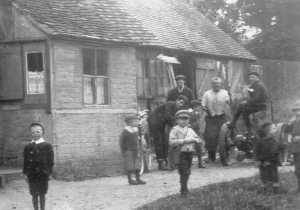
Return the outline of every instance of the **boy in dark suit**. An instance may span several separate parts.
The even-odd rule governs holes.
[[[259,166],[260,176],[266,190],[269,190],[270,188],[275,192],[277,192],[279,187],[279,177],[278,173],[279,159],[280,146],[278,142],[276,141],[272,135],[272,126],[273,124],[269,122],[263,124],[261,128],[260,133],[259,139],[256,145],[256,157],[259,162]]]
[[[120,146],[122,155],[124,159],[125,171],[126,169],[128,179],[128,183],[131,185],[136,185],[145,184],[147,183],[140,179],[139,169],[140,169],[139,153],[141,152],[141,146],[139,143],[138,124],[139,126],[138,116],[136,115],[126,116],[125,121],[126,125],[120,136]],[[135,175],[136,180],[132,180],[132,175]]]
[[[30,194],[32,195],[32,199],[34,210],[39,210],[38,204],[40,200],[40,210],[45,210],[45,196],[48,190],[48,186],[49,176],[51,175],[54,162],[54,156],[53,149],[51,144],[46,142],[43,137],[44,133],[44,128],[42,124],[38,123],[31,123],[30,128],[32,139],[31,143],[25,146],[24,151],[24,157],[23,174],[26,175],[29,186]]]

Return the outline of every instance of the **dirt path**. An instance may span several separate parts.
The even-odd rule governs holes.
[[[147,181],[147,185],[141,186],[128,186],[125,176],[106,178],[101,178],[92,180],[88,180],[80,182],[67,182],[52,180],[50,184],[49,192],[47,196],[48,207],[47,210],[126,210],[133,209],[144,204],[169,195],[177,193],[179,188],[178,181],[178,176],[177,172],[160,172],[156,171],[149,174],[144,175],[143,179]],[[230,181],[237,178],[254,176],[257,172],[257,169],[251,166],[243,167],[229,167],[225,168],[218,166],[211,166],[206,169],[193,169],[191,178],[189,184],[190,188],[197,188],[208,184],[226,181]],[[26,183],[22,180],[18,180],[10,183],[5,190],[0,189],[0,210],[9,210],[13,209],[22,210],[31,210],[31,202]]]

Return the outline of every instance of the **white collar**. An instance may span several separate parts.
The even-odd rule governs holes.
[[[185,133],[188,128],[188,126],[184,127],[182,127],[178,125],[176,126],[177,128],[180,132]]]
[[[177,87],[178,91],[179,92],[183,92],[183,90],[185,87],[186,86],[181,87],[183,88]]]
[[[45,142],[44,138],[42,136],[40,139],[36,140],[37,141],[32,140],[32,144],[33,143],[39,144]]]
[[[138,132],[138,128],[136,127],[129,126],[125,126],[125,130],[126,130],[131,133],[135,133]]]

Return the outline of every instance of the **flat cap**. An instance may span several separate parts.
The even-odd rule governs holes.
[[[186,77],[183,75],[177,75],[175,78],[176,82],[178,80],[186,80]]]
[[[180,110],[176,112],[175,117],[178,118],[190,118],[190,111],[188,110]]]
[[[125,117],[125,122],[128,123],[133,122],[131,121],[138,120],[139,119],[137,114],[132,114]]]

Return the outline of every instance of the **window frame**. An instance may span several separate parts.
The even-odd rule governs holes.
[[[83,47],[81,48],[82,66],[82,102],[85,107],[104,107],[111,106],[111,82],[109,68],[109,57],[110,57],[108,49],[99,48],[95,47]],[[97,67],[98,62],[97,61],[98,57],[96,52],[99,50],[103,50],[106,51],[107,55],[107,62],[106,71],[107,75],[85,74],[84,69],[84,63],[83,59],[84,59],[83,53],[84,49],[91,50],[93,50],[94,54],[94,68],[93,73],[94,73],[98,72]],[[92,87],[93,103],[87,103],[85,100],[85,80],[86,78],[90,78],[94,79],[101,78],[105,80],[103,81],[107,81],[107,89],[106,94],[104,91],[104,95],[107,94],[107,103],[100,104],[96,104],[97,98],[94,97],[97,95],[95,85]]]
[[[25,56],[24,63],[25,65],[25,69],[26,89],[25,91],[26,95],[42,95],[46,94],[46,73],[45,58],[45,54],[43,50],[28,50],[24,52]],[[28,54],[32,54],[34,53],[41,53],[42,55],[43,71],[42,71],[44,75],[44,92],[42,93],[30,93],[29,88],[29,77],[28,60]]]

